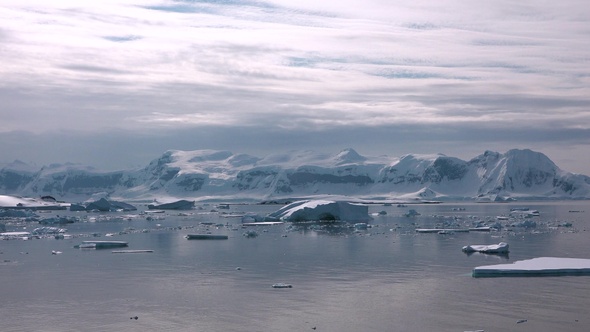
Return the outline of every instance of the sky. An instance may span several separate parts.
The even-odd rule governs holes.
[[[39,165],[74,162],[111,170],[143,166],[169,149],[184,150],[215,149],[262,156],[299,149],[336,153],[349,147],[366,156],[442,153],[468,160],[488,150],[503,152],[515,148],[528,148],[545,154],[564,170],[590,175],[590,3],[586,0],[454,1],[342,0],[338,1],[284,0],[106,0],[91,2],[72,0],[0,0],[0,164],[18,160]]]

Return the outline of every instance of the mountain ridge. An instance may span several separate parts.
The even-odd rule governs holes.
[[[102,171],[86,166],[68,163],[45,166],[35,171],[28,165],[19,161],[9,164],[0,170],[0,193],[25,196],[39,196],[50,195],[60,199],[86,200],[99,194],[115,198],[148,200],[158,198],[208,200],[256,200],[287,199],[293,197],[340,196],[368,199],[503,201],[513,199],[590,199],[590,177],[563,171],[544,154],[527,149],[513,149],[503,153],[487,151],[467,161],[442,154],[409,154],[396,158],[383,156],[366,157],[349,148],[334,154],[300,151],[270,155],[263,158],[221,150],[197,150],[193,151],[169,150],[142,168],[116,171]]]

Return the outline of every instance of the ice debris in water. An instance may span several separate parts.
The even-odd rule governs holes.
[[[252,230],[248,231],[244,233],[243,234],[244,237],[249,238],[253,238],[258,236],[258,233],[255,231]]]
[[[292,288],[292,285],[291,284],[281,283],[277,283],[270,286],[273,288]]]

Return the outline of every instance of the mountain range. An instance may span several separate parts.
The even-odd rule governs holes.
[[[245,154],[235,154],[228,151],[206,150],[188,151],[170,150],[144,167],[136,169],[115,171],[101,171],[91,167],[68,163],[47,165],[37,169],[18,160],[0,169],[0,193],[32,197],[49,195],[59,200],[87,200],[99,196],[131,200],[171,200],[176,199],[242,201],[286,200],[298,198],[328,196],[343,196],[361,199],[409,201],[416,200],[456,200],[501,201],[516,199],[590,199],[590,177],[561,170],[544,154],[526,149],[515,149],[502,153],[488,151],[468,161],[440,154],[428,155],[410,154],[395,158],[385,156],[373,157],[362,156],[352,149],[345,149],[336,154],[327,154],[308,151],[299,151],[271,155],[261,158]]]

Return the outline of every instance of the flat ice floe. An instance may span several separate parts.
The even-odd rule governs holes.
[[[468,253],[478,252],[485,253],[508,253],[509,251],[509,247],[508,243],[502,242],[498,243],[500,244],[488,245],[468,245],[463,247],[461,251]]]
[[[511,264],[504,264],[481,266],[474,268],[472,272],[472,277],[492,277],[515,276],[554,276],[577,275],[590,275],[590,259],[570,258],[544,257],[540,257],[527,260],[517,261]]]

